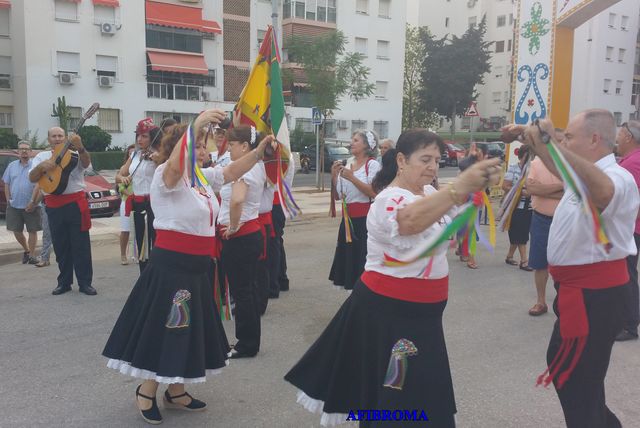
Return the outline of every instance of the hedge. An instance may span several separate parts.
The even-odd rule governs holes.
[[[124,161],[124,152],[120,151],[109,151],[105,152],[95,152],[91,153],[91,161],[94,171],[105,170],[114,170],[118,169],[123,165]]]

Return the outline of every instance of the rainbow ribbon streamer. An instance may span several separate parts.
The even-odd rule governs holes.
[[[563,180],[574,194],[580,199],[585,213],[591,221],[594,232],[596,242],[600,244],[607,254],[613,246],[607,236],[603,220],[598,209],[593,203],[589,196],[588,191],[582,181],[553,141],[550,141],[547,147],[556,168],[562,176]]]
[[[439,235],[427,242],[425,246],[417,248],[406,260],[400,260],[392,257],[385,253],[384,258],[384,265],[391,267],[397,267],[406,266],[420,260],[427,258],[431,259],[422,273],[421,276],[425,278],[429,276],[433,262],[433,256],[438,248],[444,243],[448,241],[451,236],[456,236],[458,244],[467,241],[468,249],[470,254],[475,254],[477,249],[476,239],[470,239],[477,234],[478,238],[487,248],[492,254],[496,244],[496,231],[495,218],[491,204],[488,197],[484,191],[475,193],[468,203],[462,208],[460,212],[453,220]],[[487,211],[489,223],[489,240],[481,233],[479,225],[479,211],[483,206]]]
[[[277,175],[276,192],[286,218],[291,219],[302,213],[302,211],[294,199],[291,191],[284,178],[284,174],[282,164],[282,159],[280,153],[281,144],[278,144],[275,156],[277,160]],[[289,168],[293,168],[295,165],[289,165]]]
[[[191,187],[203,188],[209,184],[197,163],[196,159],[195,140],[196,142],[193,126],[194,120],[189,125],[187,130],[183,136],[180,144],[182,145],[183,149],[181,153],[181,164],[189,170],[191,174]],[[188,160],[188,165],[185,157],[186,153]]]
[[[345,195],[342,198],[342,214],[344,223],[345,233],[345,239],[346,243],[352,243],[353,239],[353,224],[348,212],[348,209]]]
[[[509,230],[513,214],[520,201],[523,189],[525,185],[530,166],[530,160],[528,157],[522,171],[522,173],[517,183],[514,184],[505,196],[498,212],[498,217],[500,220],[499,226],[501,231],[505,231]]]

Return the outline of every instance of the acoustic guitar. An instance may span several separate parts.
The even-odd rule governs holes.
[[[53,150],[52,157],[56,165],[56,167],[42,175],[38,182],[40,189],[49,194],[59,195],[63,193],[67,187],[70,174],[76,167],[79,160],[79,156],[77,152],[69,150],[71,143],[68,138],[66,143],[57,145]],[[80,120],[78,125],[73,132],[76,134],[87,120],[93,116],[99,109],[99,103],[93,103]]]

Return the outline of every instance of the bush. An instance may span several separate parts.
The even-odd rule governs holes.
[[[91,153],[91,161],[94,171],[105,170],[114,170],[118,169],[123,165],[124,161],[124,155],[122,151],[108,151],[104,152],[95,152]]]
[[[18,141],[21,139],[17,135],[12,133],[5,129],[0,129],[0,149],[17,149],[18,145]]]
[[[83,144],[88,151],[93,152],[104,152],[109,147],[112,138],[111,135],[106,132],[99,127],[94,125],[82,127],[78,133],[82,139]]]

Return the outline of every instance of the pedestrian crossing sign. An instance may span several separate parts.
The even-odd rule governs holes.
[[[312,107],[312,119],[313,125],[321,125],[322,123],[322,116],[320,110],[316,107]]]

